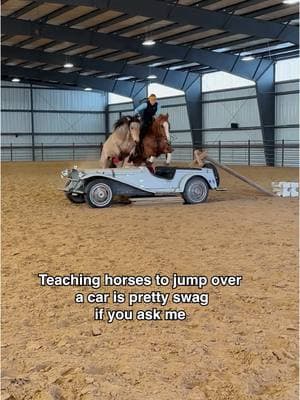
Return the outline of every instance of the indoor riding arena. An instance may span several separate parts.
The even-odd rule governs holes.
[[[297,400],[299,396],[298,214],[299,122],[299,0],[146,0],[55,0],[51,1],[2,0],[1,140],[2,200],[1,337],[2,369],[1,400]],[[148,141],[156,150],[146,154]]]

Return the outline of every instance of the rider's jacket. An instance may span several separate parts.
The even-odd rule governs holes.
[[[151,122],[152,122],[153,118],[155,115],[157,111],[158,106],[157,101],[153,106],[148,100],[147,102],[147,106],[143,112],[143,117],[144,123]]]
[[[144,124],[151,123],[155,115],[160,112],[160,107],[158,103],[157,102],[153,105],[152,106],[149,100],[148,101],[143,103],[134,110],[135,114],[140,114],[144,123]]]

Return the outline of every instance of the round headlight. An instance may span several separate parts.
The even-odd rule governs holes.
[[[68,177],[69,175],[69,171],[67,168],[66,170],[64,170],[61,172],[61,176],[64,177]]]

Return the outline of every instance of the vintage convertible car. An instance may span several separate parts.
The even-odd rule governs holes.
[[[214,166],[208,163],[202,168],[156,167],[154,172],[145,167],[116,168],[110,169],[86,170],[79,170],[76,168],[62,171],[61,176],[66,179],[66,184],[64,189],[66,196],[71,202],[78,203],[87,202],[90,207],[99,208],[107,207],[111,205],[115,196],[125,196],[129,198],[138,197],[167,196],[175,196],[180,194],[186,203],[191,204],[197,204],[206,201],[209,189],[216,189],[219,184],[219,177],[218,172]]]

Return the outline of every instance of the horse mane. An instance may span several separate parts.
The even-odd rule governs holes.
[[[139,121],[138,117],[134,116],[126,115],[128,116],[123,116],[117,121],[115,123],[113,127],[114,129],[115,130],[122,126],[126,124],[129,126],[132,122],[136,122],[140,123],[140,119]]]
[[[129,125],[129,122],[126,116],[123,116],[116,121],[113,127],[114,129],[115,130],[122,126],[126,124]]]
[[[159,114],[157,118],[155,119],[160,120],[168,121],[169,117],[169,116],[168,112],[167,114]]]

